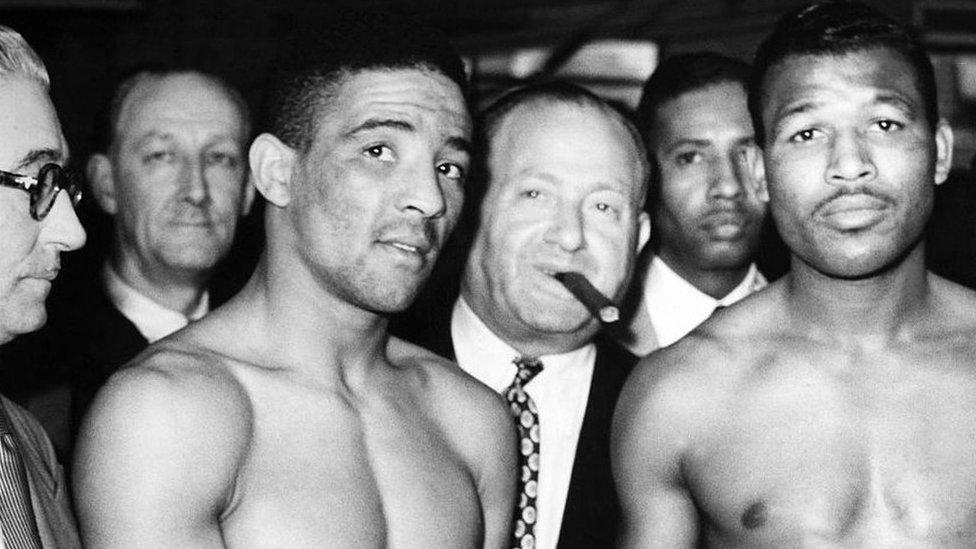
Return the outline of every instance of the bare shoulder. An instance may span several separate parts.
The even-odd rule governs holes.
[[[929,273],[929,284],[931,291],[931,317],[937,320],[936,327],[954,331],[976,331],[976,292],[966,287],[948,280],[937,275]]]
[[[430,413],[451,435],[453,442],[462,444],[466,449],[465,453],[486,458],[498,452],[483,453],[498,446],[498,441],[514,441],[515,435],[514,424],[503,397],[465,372],[455,363],[423,348],[391,336],[388,348],[389,357],[397,367],[408,370],[408,376],[417,381],[417,385],[431,405]]]
[[[413,369],[418,376],[422,378],[424,390],[429,391],[429,396],[437,400],[439,406],[471,412],[493,416],[500,410],[507,415],[507,410],[504,405],[501,396],[465,372],[455,363],[428,350],[391,336],[388,348],[390,358],[398,367]]]
[[[774,286],[719,312],[684,338],[672,345],[649,354],[639,362],[625,384],[616,416],[652,423],[643,427],[650,428],[655,424],[670,429],[681,429],[682,433],[708,424],[745,377],[787,336],[781,331],[785,323],[781,288]]]
[[[99,393],[84,423],[82,439],[90,438],[122,445],[156,449],[165,452],[164,446],[178,439],[184,450],[196,448],[216,456],[223,454],[231,461],[239,458],[249,441],[252,411],[248,395],[221,356],[201,348],[186,345],[178,338],[171,338],[149,347],[132,362],[114,375]]]

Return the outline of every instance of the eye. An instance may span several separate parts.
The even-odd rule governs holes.
[[[900,130],[904,128],[904,125],[899,122],[887,119],[883,119],[875,122],[876,127],[882,131],[882,132],[887,133]]]
[[[616,215],[618,211],[614,206],[605,202],[598,202],[595,206],[598,211],[604,213]]]
[[[440,164],[436,167],[437,171],[449,179],[458,181],[462,181],[465,175],[465,171],[463,167],[453,163],[447,162]]]
[[[174,152],[167,150],[158,150],[146,153],[143,157],[144,162],[151,163],[169,163],[174,161],[176,157]]]
[[[702,156],[700,152],[696,151],[686,151],[688,152],[683,152],[676,155],[676,163],[679,165],[689,165],[698,163],[702,160]]]
[[[522,196],[532,199],[538,198],[541,194],[539,190],[533,189],[529,189],[521,192]]]
[[[385,162],[391,162],[395,160],[392,149],[385,145],[372,145],[363,151],[363,155]]]
[[[808,142],[814,139],[819,135],[819,131],[814,129],[804,129],[794,134],[789,138],[789,142],[794,143],[801,143]]]
[[[238,154],[220,151],[211,151],[206,156],[206,161],[208,165],[218,165],[231,168],[237,167],[240,162]]]

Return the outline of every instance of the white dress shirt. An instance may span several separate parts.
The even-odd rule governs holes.
[[[717,300],[702,292],[671,269],[662,259],[654,256],[645,281],[641,314],[649,315],[652,328],[656,337],[657,347],[651,350],[670,345],[686,335],[710,316],[717,307],[732,305],[754,292],[766,286],[767,281],[753,263],[743,280],[729,293],[721,299]]]
[[[543,370],[525,386],[525,391],[534,401],[539,411],[540,447],[538,517],[535,529],[537,549],[554,549],[558,540],[576,452],[576,448],[584,417],[596,358],[596,346],[591,344],[568,353],[536,357],[543,363]],[[518,367],[512,362],[521,355],[491,331],[461,298],[456,302],[451,319],[451,334],[457,361],[461,368],[497,392],[502,394],[511,385]]]
[[[106,263],[102,272],[105,286],[109,299],[122,315],[134,324],[140,333],[151,343],[163,338],[184,327],[191,321],[197,320],[205,315],[209,310],[209,294],[205,292],[191,314],[188,316],[160,305],[125,282],[110,265]]]

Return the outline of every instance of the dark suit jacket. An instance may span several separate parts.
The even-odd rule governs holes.
[[[14,401],[28,409],[43,425],[62,460],[67,461],[82,417],[99,389],[115,371],[144,349],[149,344],[135,327],[109,301],[97,272],[82,278],[78,276],[68,290],[52,296],[48,303],[49,321],[41,330],[17,338],[0,349],[0,360],[3,366],[0,376]]]
[[[62,467],[56,459],[53,449],[42,428],[26,411],[4,397],[0,397],[0,401],[10,421],[10,426],[21,452],[28,479],[31,500],[43,548],[70,549],[81,547],[75,520],[70,508],[69,489],[65,481]]]
[[[621,347],[610,337],[602,333],[596,337],[597,354],[594,371],[574,463],[558,544],[559,549],[614,547],[620,518],[620,509],[610,469],[610,434],[613,411],[625,380],[637,361],[636,357]],[[427,348],[451,360],[456,358],[450,335],[450,311],[441,305],[434,314],[435,307],[428,305],[426,309],[413,311],[407,316],[395,318],[390,327],[391,333]]]

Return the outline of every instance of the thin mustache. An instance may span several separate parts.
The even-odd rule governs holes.
[[[847,189],[840,189],[828,197],[819,202],[814,210],[818,212],[825,208],[832,202],[837,199],[848,196],[865,195],[882,201],[888,204],[893,204],[894,200],[888,195],[867,187],[849,190]]]

